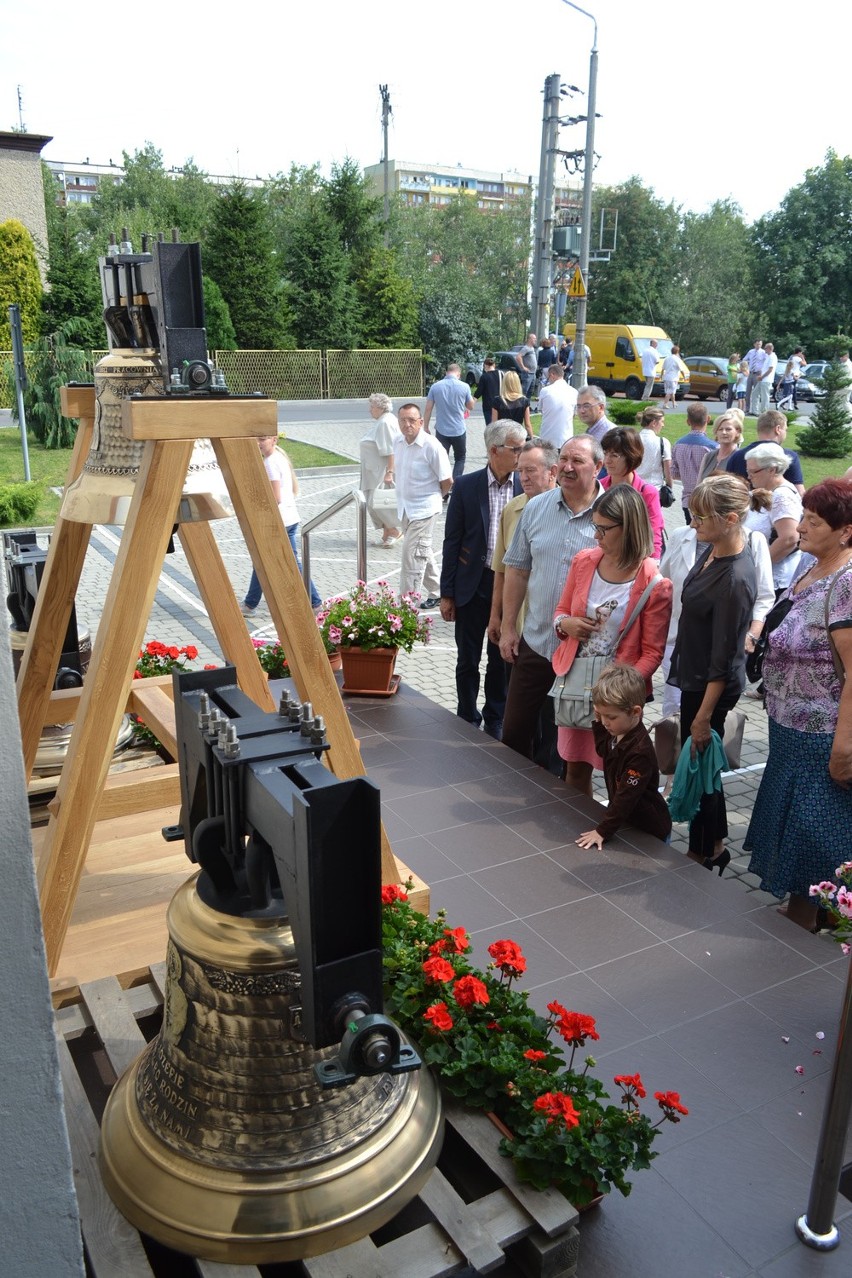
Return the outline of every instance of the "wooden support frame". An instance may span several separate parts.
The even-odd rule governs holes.
[[[364,767],[304,589],[256,443],[256,437],[277,432],[277,405],[267,399],[176,401],[167,398],[150,401],[127,399],[122,408],[122,429],[129,437],[146,441],[88,672],[78,701],[70,743],[42,847],[38,877],[49,974],[55,975],[96,819],[108,802],[104,796],[110,759],[154,597],[196,437],[210,438],[300,695],[325,719],[331,746],[326,757],[331,770],[341,779],[364,774]],[[59,518],[56,525],[18,682],[19,704],[27,776],[31,773],[41,728],[50,717],[51,688],[92,528]],[[235,664],[240,686],[264,708],[275,708],[211,531],[206,524],[183,524],[179,534],[224,654]],[[65,388],[62,406],[82,419],[68,480],[80,473],[88,453],[94,412],[94,388]],[[400,872],[383,829],[382,834],[382,882],[399,882]],[[146,703],[162,728],[167,728],[168,712],[156,695]],[[152,780],[149,790],[158,796],[163,790]]]

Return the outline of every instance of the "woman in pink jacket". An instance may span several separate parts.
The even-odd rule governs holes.
[[[634,666],[643,676],[650,696],[651,677],[660,665],[664,651],[672,604],[672,585],[666,578],[658,579],[637,618],[624,634],[625,626],[648,585],[659,576],[658,564],[652,556],[652,537],[646,507],[638,491],[625,484],[615,484],[596,501],[592,509],[593,530],[599,546],[575,554],[553,621],[561,642],[552,659],[557,676],[567,673],[578,653],[585,656],[598,655]],[[558,752],[566,762],[566,782],[590,796],[593,769],[604,766],[596,750],[591,729],[558,728]]]
[[[638,431],[629,427],[615,427],[607,432],[601,440],[607,474],[600,480],[604,489],[619,484],[629,484],[638,492],[646,506],[652,532],[653,556],[659,561],[663,551],[664,522],[658,488],[635,473],[643,459],[644,447]]]

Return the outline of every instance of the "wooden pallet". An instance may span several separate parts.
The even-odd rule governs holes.
[[[576,1210],[558,1192],[536,1192],[518,1181],[511,1162],[498,1154],[499,1135],[484,1116],[452,1105],[447,1110],[447,1136],[438,1166],[417,1198],[392,1221],[374,1235],[320,1257],[264,1269],[291,1278],[441,1278],[473,1272],[526,1275],[530,1278],[575,1278],[579,1245]],[[56,1010],[56,1027],[76,1185],[90,1274],[95,1278],[165,1278],[173,1273],[209,1278],[261,1278],[259,1269],[180,1258],[166,1248],[149,1246],[115,1208],[101,1183],[97,1161],[99,1115],[112,1082],[137,1056],[146,1042],[139,1021],[161,1016],[165,978],[164,962],[131,979],[105,978],[81,985],[78,1000]]]

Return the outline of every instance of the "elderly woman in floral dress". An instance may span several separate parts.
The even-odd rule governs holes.
[[[781,898],[790,893],[787,908],[779,911],[804,928],[815,927],[817,906],[809,895],[810,886],[832,878],[838,865],[848,859],[852,834],[852,481],[828,479],[812,487],[803,498],[804,511],[799,528],[802,549],[815,558],[796,578],[786,596],[792,603],[784,620],[771,633],[763,668],[769,724],[769,755],[743,848],[752,852],[749,869],[760,877],[762,888]]]

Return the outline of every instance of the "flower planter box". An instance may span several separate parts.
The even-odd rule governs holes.
[[[377,648],[364,650],[356,646],[340,648],[344,680],[342,692],[360,695],[387,695],[396,690],[393,686],[394,669],[398,648]]]

